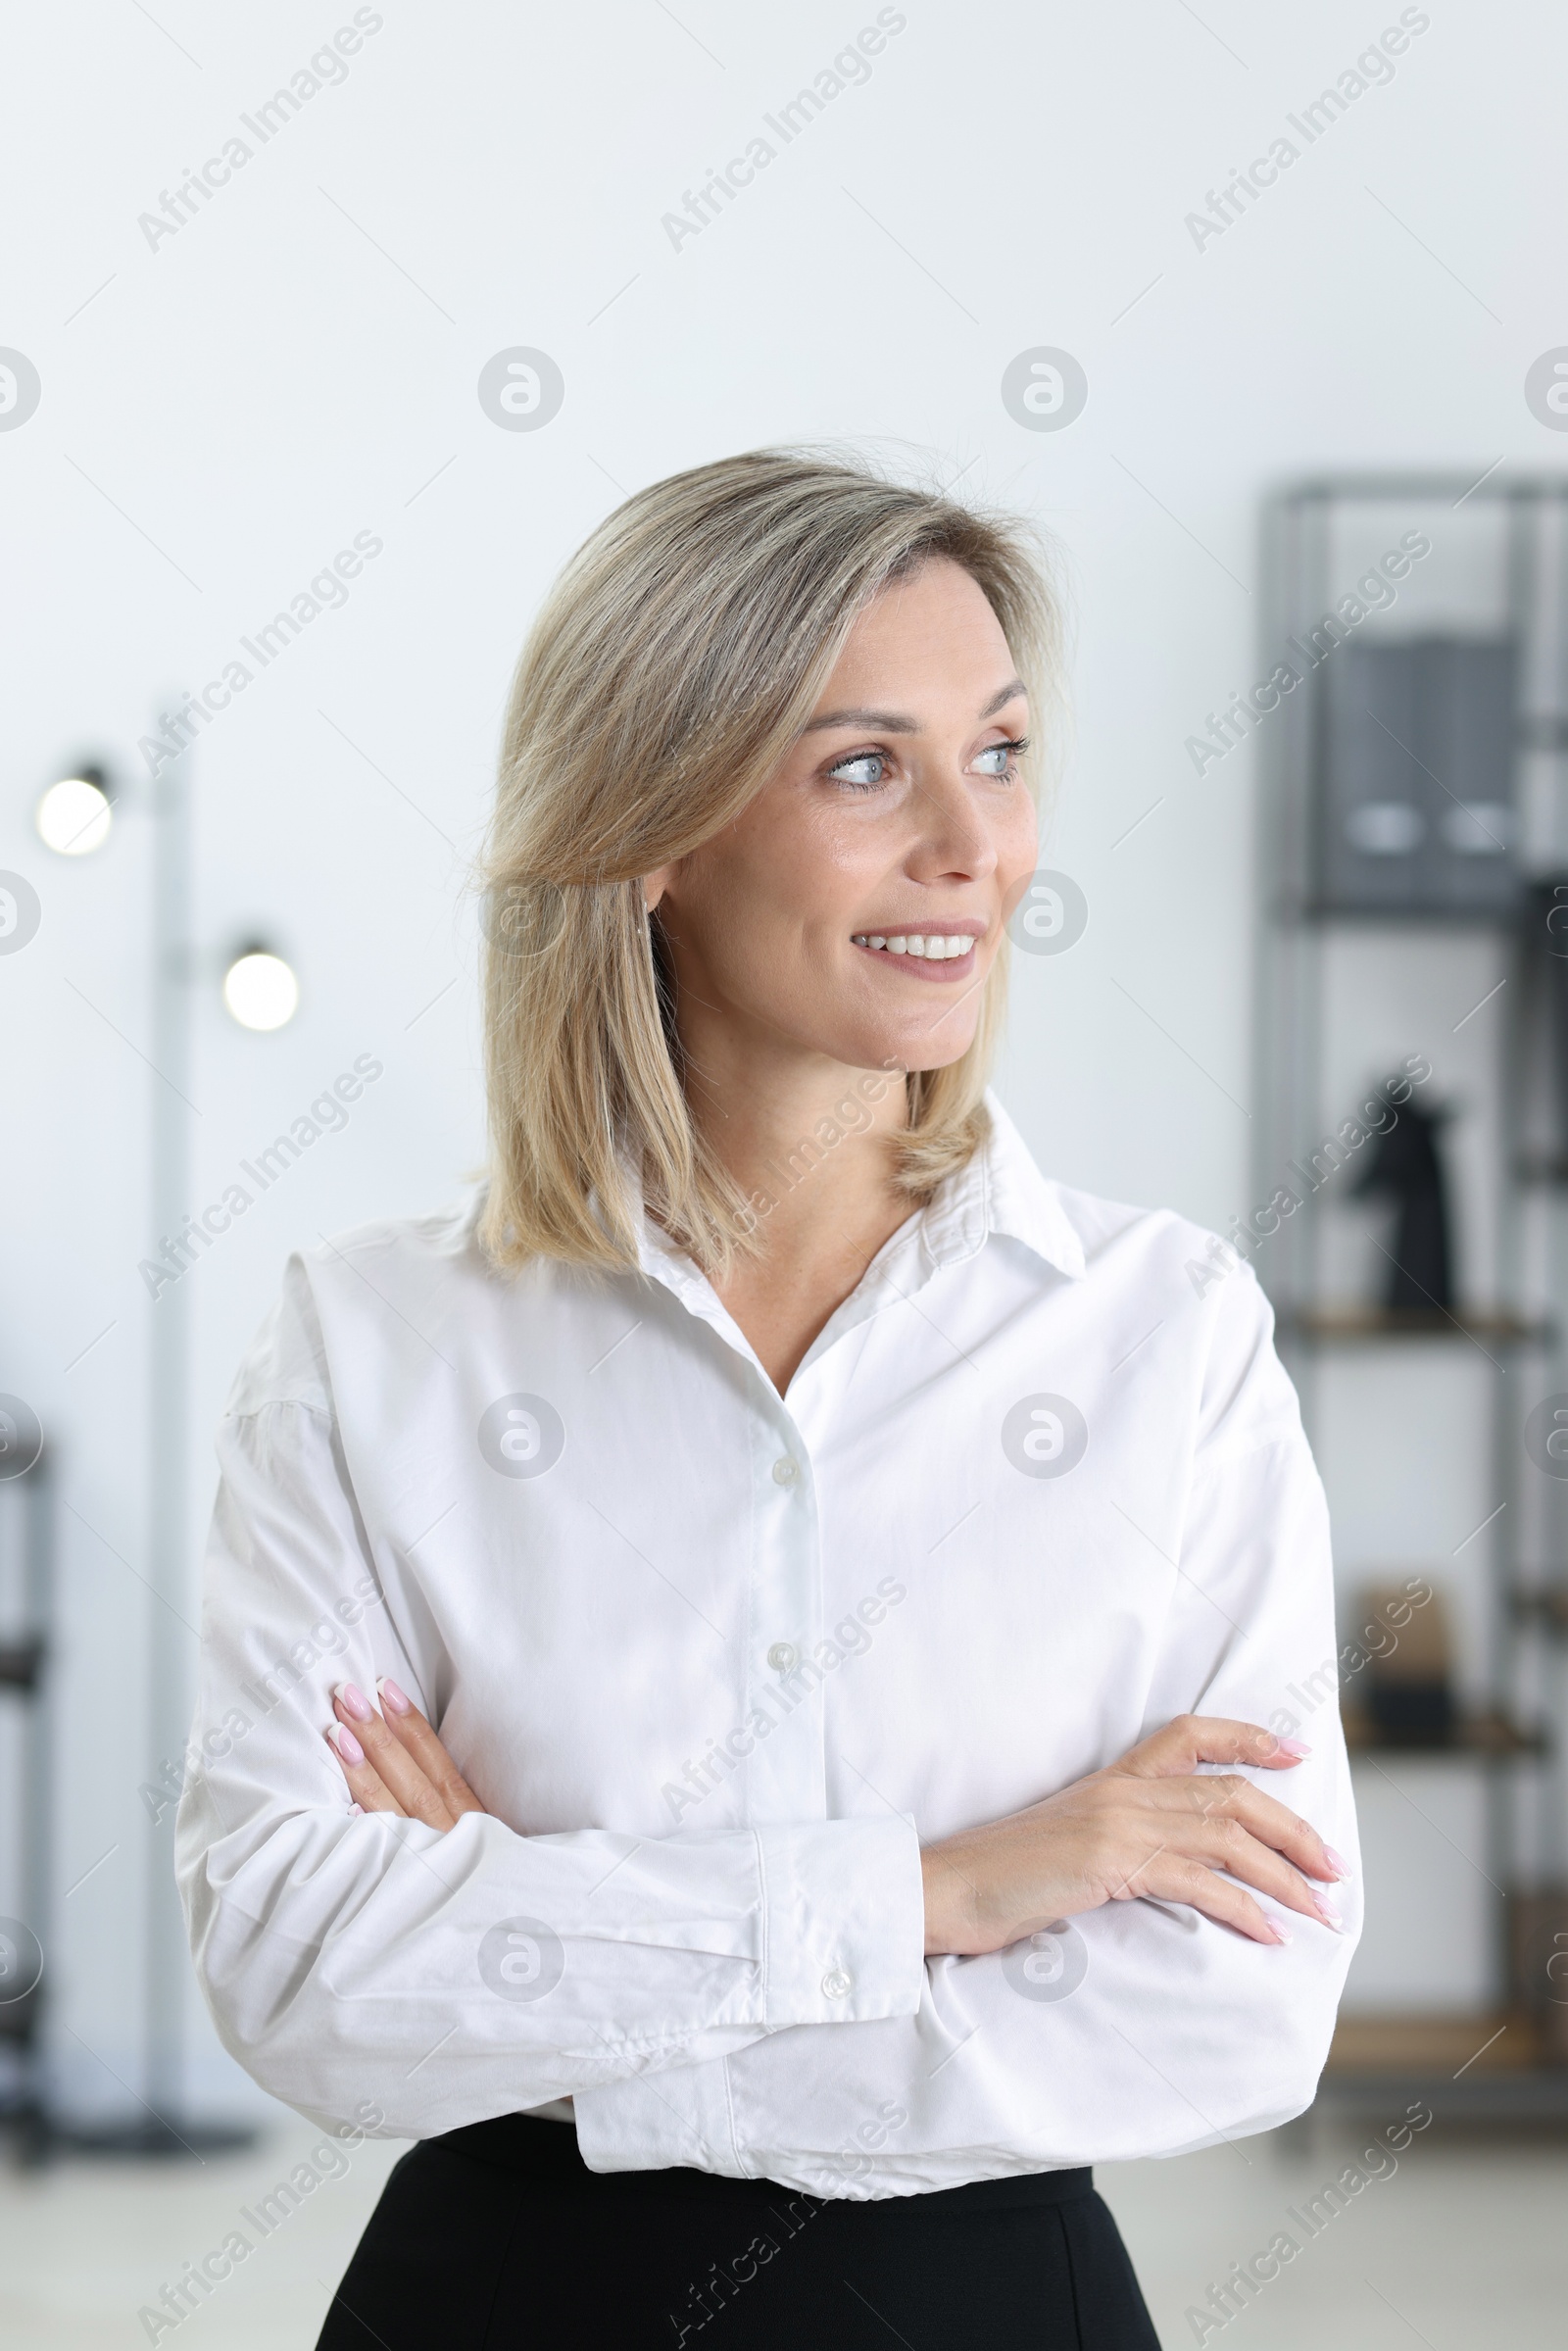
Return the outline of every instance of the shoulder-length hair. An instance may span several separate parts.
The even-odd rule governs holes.
[[[642,890],[643,876],[700,847],[739,815],[804,729],[857,617],[884,586],[939,556],[961,565],[986,593],[1031,698],[1034,753],[1056,707],[1060,611],[1028,525],[810,452],[765,449],[691,469],[639,491],[601,524],[562,571],[522,647],[508,707],[494,813],[484,853],[484,1016],[491,1166],[480,1239],[495,1263],[514,1267],[537,1255],[609,1271],[637,1265],[643,1207],[712,1276],[755,1244],[756,1216],[698,1130],[683,1082],[671,962]],[[895,1178],[914,1206],[970,1156],[988,1130],[982,1099],[1005,992],[1005,939],[988,977],[972,1045],[947,1068],[906,1073],[907,1120],[895,1145]]]

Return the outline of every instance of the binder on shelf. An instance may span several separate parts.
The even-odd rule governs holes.
[[[1323,665],[1317,794],[1317,901],[1322,911],[1400,915],[1504,915],[1517,904],[1519,881],[1514,785],[1516,655],[1513,640],[1430,637],[1401,644],[1340,644]]]

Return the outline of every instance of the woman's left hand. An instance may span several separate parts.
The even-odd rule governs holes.
[[[325,1734],[342,1767],[351,1793],[364,1812],[390,1812],[443,1831],[451,1829],[462,1814],[486,1810],[469,1788],[425,1718],[394,1682],[383,1677],[377,1687],[383,1709],[379,1714],[356,1685],[344,1683],[333,1691],[336,1720]]]

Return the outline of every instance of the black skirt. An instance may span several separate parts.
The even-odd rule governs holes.
[[[977,2343],[1005,2343],[1019,2351],[1158,2351],[1158,2342],[1114,2222],[1086,2170],[1059,2171],[871,2202],[813,2198],[763,2180],[738,2180],[690,2170],[595,2175],[583,2162],[568,2124],[510,2116],[420,2142],[396,2165],[329,2310],[317,2351],[428,2351],[431,2344],[460,2343],[468,2351],[599,2343],[710,2351],[971,2351]]]

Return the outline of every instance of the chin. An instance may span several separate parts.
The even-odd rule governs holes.
[[[900,1034],[893,1037],[885,1050],[910,1071],[930,1071],[947,1067],[960,1059],[973,1044],[978,1028],[983,990],[972,990],[963,1001],[955,1004],[945,1017],[937,1010],[906,1025]]]
[[[962,1057],[972,1042],[975,1025],[972,1020],[962,1025],[959,1035],[938,1046],[926,1030],[911,1034],[890,1031],[873,1037],[859,1036],[834,1055],[852,1067],[915,1074],[934,1071],[951,1065]]]

